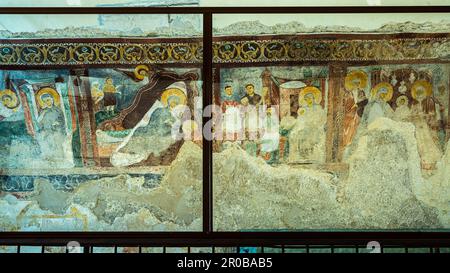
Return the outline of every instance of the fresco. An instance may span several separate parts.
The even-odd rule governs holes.
[[[449,75],[447,65],[431,65],[398,65],[352,68],[346,78],[346,107],[344,125],[343,146],[350,152],[353,138],[358,138],[357,131],[369,125],[377,118],[384,117],[398,121],[412,123],[415,127],[415,135],[421,160],[421,170],[435,171],[437,162],[441,160],[446,147],[446,122],[448,118],[448,105],[449,101],[448,92]],[[357,115],[354,110],[359,111]]]
[[[213,211],[213,228],[218,231],[389,230],[448,231],[450,227],[450,168],[449,127],[450,40],[447,22],[441,21],[443,13],[425,24],[408,22],[404,14],[391,24],[382,18],[356,29],[352,22],[356,17],[341,25],[313,24],[324,17],[313,14],[298,22],[278,24],[280,18],[266,24],[234,18],[227,26],[225,21],[216,27],[213,42],[213,76],[212,105],[202,105],[202,84],[203,46],[195,19],[188,24],[180,17],[158,17],[165,24],[162,29],[128,29],[132,21],[122,24],[107,16],[93,16],[95,23],[88,28],[48,30],[41,28],[22,33],[6,29],[0,42],[0,208],[0,231],[202,231],[203,152],[212,153]],[[205,139],[212,141],[212,150],[202,147]],[[109,29],[119,25],[125,28],[113,33]],[[204,125],[201,119],[211,114],[212,119]],[[118,39],[128,34],[141,38]],[[333,22],[349,17],[335,15]],[[60,39],[37,39],[46,36]]]
[[[188,143],[201,150],[201,136],[194,139],[192,128],[199,128],[194,115],[184,115],[201,111],[201,71],[195,68],[153,69],[145,64],[128,68],[99,68],[84,70],[2,70],[0,131],[1,143],[0,179],[1,195],[0,205],[5,213],[1,217],[0,226],[2,231],[61,231],[126,230],[144,231],[179,230],[199,230],[201,226],[201,194],[183,199],[186,204],[182,205],[178,197],[183,195],[186,188],[177,188],[171,177],[183,167],[178,163],[180,150],[192,148]],[[201,161],[192,163],[192,169],[201,169]],[[193,135],[191,139],[180,137],[187,134]],[[187,189],[190,181],[185,181]]]
[[[41,168],[51,165],[57,168],[65,168],[74,167],[74,157],[72,153],[72,144],[71,115],[70,111],[64,111],[65,107],[62,97],[68,95],[68,90],[62,82],[67,81],[68,77],[58,76],[68,71],[36,72],[42,80],[41,82],[31,80],[26,82],[27,72],[14,72],[8,73],[1,71],[5,79],[0,95],[2,99],[1,125],[2,129],[2,144],[6,145],[2,151],[2,159],[0,163],[2,167],[11,168]]]
[[[450,190],[448,151],[449,64],[425,64],[421,63],[354,66],[340,64],[325,66],[287,66],[283,64],[276,66],[256,66],[237,64],[235,68],[228,66],[220,69],[220,81],[216,86],[215,101],[221,108],[223,118],[216,121],[221,124],[223,138],[215,141],[214,159],[214,218],[216,230],[236,231],[251,230],[346,230],[350,229],[445,230],[449,228],[448,205]],[[249,109],[245,105],[254,105],[259,110]]]
[[[239,145],[252,156],[264,158],[269,164],[277,164],[281,162],[298,163],[320,163],[325,161],[326,107],[326,91],[328,72],[328,67],[295,67],[239,68],[225,69],[221,70],[221,100],[220,104],[223,114],[223,141],[216,142],[216,150],[222,150],[231,144]],[[253,108],[245,113],[241,111],[244,107]]]

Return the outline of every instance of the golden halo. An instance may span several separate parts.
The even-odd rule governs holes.
[[[396,100],[396,105],[398,106],[401,104],[399,103],[401,99],[404,99],[406,103],[406,105],[408,105],[408,101],[409,101],[408,97],[406,95],[403,95],[399,96]]]
[[[5,89],[5,90],[0,91],[0,99],[1,99],[4,106],[10,109],[14,109],[18,107],[19,105],[19,101],[17,96],[16,93],[9,89]],[[14,106],[12,107],[8,106],[3,103],[3,97],[5,96],[9,96],[11,99]]]
[[[174,96],[179,98],[180,100],[180,104],[185,105],[186,105],[186,101],[187,99],[185,93],[179,89],[175,88],[171,88],[164,91],[161,96],[161,100],[164,106],[167,106],[168,104],[168,100],[169,98]]]
[[[46,106],[42,98],[43,95],[48,94],[53,98],[54,104],[55,106],[59,106],[60,104],[60,97],[58,93],[55,89],[48,87],[47,87],[40,89],[36,94],[36,96],[38,103],[41,108],[42,109],[46,107]]]
[[[419,80],[415,81],[411,89],[411,95],[416,101],[417,99],[417,91],[419,88],[423,88],[425,91],[425,96],[431,96],[432,94],[432,84],[427,81],[423,80]]]
[[[307,86],[302,89],[299,94],[299,104],[301,105],[305,105],[307,104],[304,98],[307,94],[313,94],[314,98],[314,102],[317,104],[320,104],[322,97],[321,91],[316,87],[312,86]]]
[[[386,102],[391,100],[393,95],[393,88],[391,84],[387,82],[380,82],[382,83],[378,83],[371,91],[371,94],[372,98],[375,98],[377,94],[381,91],[385,91],[386,93],[385,98],[384,96],[384,101],[386,101]]]
[[[139,65],[135,67],[134,74],[135,78],[139,80],[143,80],[150,70],[150,68],[146,65]]]
[[[368,78],[367,74],[363,71],[359,70],[355,70],[348,73],[345,78],[345,89],[349,91],[351,91],[358,88],[361,89],[365,89],[367,86]]]

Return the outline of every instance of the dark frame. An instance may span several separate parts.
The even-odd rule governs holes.
[[[370,241],[378,241],[382,245],[441,247],[450,246],[450,231],[397,231],[393,230],[377,231],[303,231],[253,232],[215,232],[213,228],[212,142],[203,138],[203,232],[197,232],[0,232],[0,245],[65,245],[70,241],[78,241],[83,246],[233,246],[243,246],[247,245],[260,246],[287,244],[307,245],[320,244],[327,245],[364,246]],[[378,7],[175,7],[171,8],[157,7],[69,8],[56,7],[52,8],[0,8],[0,14],[165,14],[169,13],[190,14],[203,14],[203,78],[204,82],[203,91],[203,105],[212,104],[213,82],[213,56],[212,52],[213,32],[212,24],[213,14],[219,14],[232,13],[236,14],[269,13],[435,13],[450,13],[450,6],[386,6]],[[203,117],[203,123],[209,121],[211,117]]]

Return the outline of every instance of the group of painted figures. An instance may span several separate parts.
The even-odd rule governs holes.
[[[145,161],[150,155],[159,156],[178,141],[184,138],[192,139],[192,132],[200,128],[194,120],[184,118],[185,111],[188,111],[187,105],[187,92],[185,83],[181,82],[176,82],[165,89],[160,96],[146,111],[144,115],[130,131],[125,139],[120,141],[119,145],[113,152],[110,159],[113,166],[128,166]],[[201,140],[201,135],[197,137]],[[182,136],[187,134],[189,137]]]
[[[279,101],[284,99],[291,100],[294,90],[299,103],[288,103],[291,110],[285,111],[272,104],[271,93],[268,87],[263,87],[260,93],[252,83],[247,83],[241,96],[234,90],[233,85],[224,85],[220,104],[221,122],[215,124],[215,152],[233,143],[242,147],[251,155],[265,159],[269,164],[286,163],[325,163],[327,130],[337,130],[328,124],[325,100],[327,93],[310,84],[291,90],[280,88]],[[348,71],[343,88],[339,91],[343,96],[343,115],[340,148],[347,152],[363,130],[373,121],[380,117],[413,124],[423,169],[433,169],[442,156],[446,138],[445,128],[446,104],[434,95],[430,78],[414,71],[407,77],[381,71],[377,78],[360,69]],[[64,97],[55,84],[39,86],[12,82],[9,88],[1,90],[0,119],[2,145],[9,148],[3,150],[1,166],[18,167],[29,162],[20,157],[24,150],[32,150],[37,154],[35,166],[74,167],[72,137],[75,129],[73,117],[66,110],[71,107],[63,102]],[[201,139],[200,123],[191,118],[186,119],[182,117],[186,111],[202,111],[201,107],[194,109],[187,108],[189,91],[185,81],[178,81],[161,89],[150,106],[142,96],[156,96],[152,88],[140,94],[142,104],[130,108],[139,110],[124,116],[120,125],[128,128],[112,128],[107,124],[97,128],[97,143],[102,144],[114,143],[114,148],[108,156],[113,166],[128,166],[144,161],[152,154],[158,156],[179,140],[173,135],[198,133],[197,138]],[[117,91],[112,78],[107,77],[102,88],[95,82],[91,87],[92,103],[115,116],[116,97]],[[127,132],[121,138],[117,137],[114,132]]]
[[[71,144],[72,132],[67,129],[67,120],[61,102],[61,95],[54,86],[50,85],[42,87],[34,91],[31,85],[24,84],[19,87],[10,83],[10,88],[0,91],[1,102],[0,109],[0,123],[1,131],[0,136],[2,144],[2,159],[1,163],[2,167],[15,168],[21,167],[48,168],[60,167],[62,168],[73,167],[72,148]]]
[[[81,123],[86,123],[91,126],[89,116],[100,112],[105,113],[106,119],[89,128],[96,134],[96,149],[101,150],[102,146],[113,144],[114,148],[105,155],[112,166],[128,166],[140,163],[152,156],[158,157],[181,139],[192,138],[194,130],[198,131],[200,126],[188,115],[184,118],[185,113],[191,110],[187,105],[189,84],[195,85],[195,81],[184,81],[183,76],[195,79],[195,72],[180,76],[174,72],[163,72],[153,77],[162,88],[153,88],[155,83],[149,84],[148,66],[135,68],[132,79],[143,80],[136,90],[125,90],[136,93],[138,98],[126,109],[118,109],[119,99],[118,95],[123,88],[114,84],[114,77],[110,76],[93,82],[89,91],[76,93],[77,87],[69,76],[62,84],[50,79],[47,85],[41,75],[29,76],[40,78],[36,80],[8,80],[8,88],[2,88],[0,110],[0,133],[1,153],[0,168],[35,168],[42,169],[69,168],[78,166],[76,160],[81,160],[79,139],[88,140],[93,147],[88,131],[81,132]],[[78,111],[88,111],[91,104],[93,113],[82,113]],[[141,68],[147,71],[145,75],[138,74]],[[201,135],[196,135],[197,139],[201,139]]]
[[[308,86],[299,90],[299,105],[296,117],[288,115],[280,119],[279,108],[271,104],[269,88],[263,87],[262,95],[256,94],[254,84],[245,84],[245,95],[236,99],[232,85],[225,85],[221,104],[222,116],[222,126],[223,138],[216,140],[216,150],[227,147],[231,142],[240,146],[253,156],[261,156],[270,164],[288,161],[292,163],[313,162],[319,162],[324,160],[325,152],[325,128],[326,114],[321,104],[322,98],[322,93],[316,86]]]
[[[237,143],[251,155],[264,158],[269,164],[286,163],[324,163],[326,154],[325,148],[326,144],[327,114],[322,100],[325,96],[319,88],[309,85],[296,89],[294,93],[298,94],[298,104],[295,115],[278,112],[283,112],[271,105],[267,87],[263,88],[261,95],[256,94],[253,84],[246,84],[245,89],[245,95],[237,98],[231,85],[224,85],[221,104],[223,115],[223,140],[216,141],[216,150],[226,147],[230,143]],[[434,169],[437,161],[441,159],[446,138],[445,127],[445,112],[446,108],[443,102],[433,95],[433,86],[429,79],[424,77],[420,78],[418,73],[412,72],[404,79],[398,80],[394,72],[390,74],[385,71],[381,71],[378,80],[370,78],[364,70],[349,70],[345,78],[343,89],[338,91],[344,96],[342,111],[343,115],[340,138],[340,147],[344,154],[352,149],[351,145],[366,128],[371,123],[379,117],[383,117],[398,121],[412,123],[415,127],[415,135],[418,145],[418,149],[422,162],[422,168],[428,170]],[[242,106],[259,106],[259,111],[242,111]],[[288,101],[292,90],[286,92]],[[284,89],[280,89],[280,96],[283,96]],[[288,107],[293,107],[291,102]],[[328,124],[328,129],[333,130]]]
[[[342,147],[349,147],[358,136],[358,132],[363,131],[372,122],[379,117],[385,117],[396,121],[413,123],[415,130],[415,136],[421,161],[422,169],[430,170],[434,169],[437,162],[441,159],[446,140],[445,113],[446,108],[443,102],[434,95],[432,83],[427,79],[417,77],[415,72],[411,72],[399,82],[396,73],[381,71],[381,81],[374,85],[370,92],[370,96],[366,96],[365,91],[368,85],[368,76],[363,70],[353,70],[348,73],[345,80],[344,117],[343,126],[344,130],[342,140]],[[438,92],[445,93],[445,86],[440,86]]]

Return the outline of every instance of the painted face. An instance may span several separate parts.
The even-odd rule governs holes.
[[[48,94],[45,94],[41,96],[41,99],[43,103],[43,107],[46,108],[50,108],[54,105],[54,101],[52,96]]]
[[[175,108],[180,103],[178,97],[173,96],[168,99],[168,104],[170,108],[171,109]]]
[[[388,92],[385,88],[384,88],[380,90],[378,94],[379,94],[379,98],[383,100],[385,100],[386,97]]]
[[[233,92],[232,87],[226,87],[225,90],[226,95],[228,96],[232,96]]]
[[[46,107],[52,107],[53,105],[53,99],[49,96],[44,98],[43,97],[43,101]]]
[[[353,86],[360,87],[361,83],[361,80],[359,79],[355,79],[351,82],[355,85]]]
[[[9,108],[13,107],[12,102],[13,102],[11,97],[9,96],[3,96],[2,98],[2,102],[5,106]]]
[[[248,95],[252,96],[254,93],[254,87],[253,85],[250,85],[246,86],[246,91]]]
[[[425,93],[425,91],[423,87],[419,87],[417,88],[416,89],[416,96],[418,99],[422,99],[424,97]]]
[[[107,78],[106,81],[107,84],[113,84],[113,82],[112,78]]]
[[[314,103],[314,95],[310,94],[306,94],[308,95],[305,95],[305,100],[308,106],[312,106]]]

